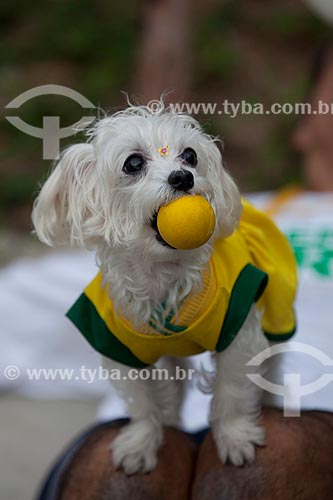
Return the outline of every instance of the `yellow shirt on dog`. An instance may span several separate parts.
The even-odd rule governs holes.
[[[90,283],[69,311],[67,315],[94,348],[105,356],[127,365],[139,368],[155,363],[163,355],[182,356],[194,355],[206,351],[221,351],[228,347],[241,328],[252,305],[256,302],[262,314],[262,332],[271,340],[286,340],[294,334],[296,327],[293,307],[297,285],[296,263],[293,252],[287,240],[271,219],[243,200],[243,211],[239,226],[230,237],[215,241],[214,252],[204,273],[203,286],[201,291],[186,298],[176,317],[170,314],[162,327],[156,325],[153,319],[138,331],[124,318],[118,315],[103,283],[101,273]]]

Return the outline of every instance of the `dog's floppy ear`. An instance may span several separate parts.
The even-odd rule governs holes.
[[[32,219],[37,236],[43,242],[51,246],[65,244],[87,247],[92,246],[103,225],[103,217],[97,205],[99,194],[98,177],[95,170],[95,162],[93,145],[88,143],[74,145],[65,150],[55,167],[52,173],[43,186],[34,204]]]
[[[208,157],[208,175],[215,192],[215,208],[217,215],[217,229],[219,237],[226,237],[232,234],[240,219],[242,209],[240,193],[235,183],[232,178],[224,168],[221,153],[214,140],[212,138],[207,149]]]

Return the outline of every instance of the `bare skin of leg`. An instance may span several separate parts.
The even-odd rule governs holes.
[[[187,435],[175,429],[165,428],[164,444],[159,453],[158,465],[151,473],[126,476],[123,471],[114,469],[109,450],[110,443],[118,434],[121,426],[110,423],[110,428],[97,430],[89,437],[77,453],[63,478],[60,500],[189,500],[293,500],[333,500],[333,414],[322,412],[304,412],[300,418],[285,418],[280,410],[264,409],[262,419],[267,435],[267,447],[256,449],[256,460],[254,464],[238,467],[227,464],[223,465],[218,458],[212,436],[210,431],[198,451]]]
[[[140,473],[130,476],[126,476],[123,470],[115,470],[111,460],[110,443],[119,433],[124,424],[118,424],[114,425],[111,421],[109,428],[98,429],[88,437],[77,453],[63,478],[59,499],[64,500],[168,500],[187,500],[190,496],[190,490],[195,463],[196,453],[196,447],[190,438],[184,433],[172,428],[164,428],[164,444],[159,453],[157,467],[150,473],[146,474]]]
[[[211,433],[207,435],[201,446],[198,457],[192,493],[192,500],[315,500],[331,500],[333,496],[333,414],[322,412],[304,412],[300,418],[285,418],[280,410],[265,409],[263,413],[263,424],[267,434],[267,446],[263,448],[257,448],[256,459],[255,463],[241,468],[221,464],[216,452]]]

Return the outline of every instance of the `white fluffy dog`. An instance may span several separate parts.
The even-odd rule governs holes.
[[[69,243],[96,251],[99,267],[116,311],[133,324],[138,331],[153,317],[158,322],[163,322],[172,309],[176,314],[186,297],[202,289],[203,273],[212,255],[215,242],[230,236],[239,222],[242,209],[240,194],[235,184],[223,167],[221,155],[214,139],[204,133],[196,120],[188,116],[171,112],[165,109],[155,112],[144,106],[130,106],[125,110],[100,120],[89,130],[87,143],[73,145],[64,152],[41,191],[34,207],[33,220],[36,232],[40,240],[50,245]],[[210,423],[220,460],[238,465],[255,460],[255,445],[265,445],[265,433],[259,422],[261,399],[260,389],[248,379],[246,362],[270,345],[262,332],[261,315],[253,303],[236,337],[225,350],[214,354],[216,369],[212,386],[213,394],[210,417]],[[119,369],[122,375],[121,380],[114,381],[115,388],[128,403],[131,420],[112,443],[113,462],[129,474],[153,469],[157,462],[157,452],[163,441],[163,425],[177,425],[183,391],[180,381],[142,380],[129,380],[128,373],[132,367],[106,357],[105,366]],[[160,207],[184,195],[198,194],[207,199],[215,211],[216,223],[214,233],[207,243],[193,250],[177,250],[167,245],[157,230],[154,218]],[[184,365],[184,358],[166,357],[160,361],[173,375],[176,365]],[[161,148],[168,145],[168,154],[161,155]],[[181,173],[175,181],[175,172]],[[161,312],[161,303],[167,306]]]

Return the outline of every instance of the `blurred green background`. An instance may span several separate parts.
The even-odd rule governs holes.
[[[33,0],[29,2],[2,0],[0,7],[1,40],[0,45],[1,63],[0,96],[3,113],[0,122],[0,226],[27,231],[30,227],[30,209],[39,183],[48,173],[51,161],[42,160],[42,141],[19,131],[5,119],[5,115],[18,115],[29,124],[41,127],[43,116],[60,115],[62,128],[82,118],[82,108],[69,99],[58,96],[38,97],[25,104],[19,110],[4,110],[6,104],[23,92],[38,85],[51,84],[65,85],[81,93],[96,105],[111,111],[125,105],[122,89],[145,103],[156,95],[149,94],[155,78],[172,67],[173,61],[162,53],[159,63],[142,75],[149,63],[145,62],[145,50],[160,33],[149,30],[154,21],[149,15],[159,2],[126,0],[119,1],[99,0]],[[179,95],[176,90],[174,96],[193,102],[250,101],[269,105],[275,102],[301,102],[306,99],[311,65],[315,52],[332,34],[332,30],[309,12],[301,1],[285,0],[268,2],[264,0],[188,1],[172,1],[173,8],[188,26],[182,50],[171,53],[170,57],[179,57],[177,69],[184,64],[187,80]],[[244,190],[263,190],[275,188],[299,178],[298,161],[290,146],[290,135],[297,119],[294,115],[229,117],[218,115],[199,116],[207,131],[219,135],[225,142],[225,162]],[[170,41],[173,36],[173,25],[164,13],[164,18],[170,25]],[[71,137],[61,142],[62,147],[78,138]]]

